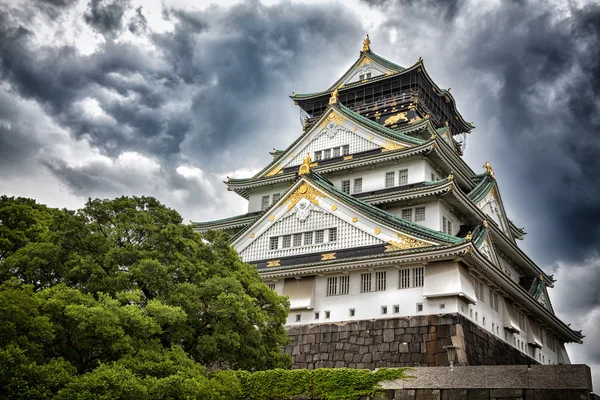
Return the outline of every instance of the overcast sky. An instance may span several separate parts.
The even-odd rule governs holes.
[[[462,115],[477,126],[468,139],[465,159],[476,172],[488,159],[494,168],[509,217],[529,233],[521,245],[539,265],[559,279],[550,294],[559,317],[586,335],[585,344],[568,346],[573,362],[591,364],[600,385],[600,141],[600,4],[592,1],[358,1],[219,1],[219,7],[208,1],[140,0],[0,0],[0,194],[32,197],[51,206],[77,209],[90,197],[110,198],[122,195],[151,195],[180,212],[186,221],[214,219],[246,212],[246,202],[220,183],[227,176],[248,177],[269,163],[271,148],[286,148],[301,132],[298,109],[288,97],[292,91],[303,93],[327,89],[357,58],[365,33],[370,33],[373,51],[396,63],[410,67],[421,56],[431,76],[441,88],[451,87]]]

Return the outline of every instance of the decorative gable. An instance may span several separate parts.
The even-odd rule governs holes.
[[[493,187],[484,198],[477,203],[477,206],[491,218],[506,234],[510,236],[511,234],[508,229],[507,221],[503,213],[499,199],[495,187]]]
[[[346,73],[346,78],[341,81],[339,87],[344,86],[348,84],[354,83],[366,80],[374,77],[383,75],[391,71],[390,69],[372,60],[367,56],[363,54],[358,64],[353,68]]]
[[[289,256],[321,252],[325,253],[337,250],[382,244],[386,244],[386,252],[410,248],[433,246],[438,244],[413,237],[378,223],[330,195],[309,181],[303,178],[292,187],[268,212],[242,235],[233,242],[233,246],[245,262],[267,259],[275,259]]]
[[[331,107],[317,123],[293,146],[281,157],[281,161],[265,172],[266,176],[275,175],[285,168],[302,164],[304,158],[309,153],[313,161],[319,161],[315,153],[319,153],[321,157],[326,158],[338,157],[346,154],[351,155],[355,153],[381,148],[389,150],[407,147],[409,145],[394,142],[366,128],[347,117],[334,107]]]

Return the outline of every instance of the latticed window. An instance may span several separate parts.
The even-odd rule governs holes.
[[[278,249],[279,237],[271,237],[270,240],[269,249],[272,250],[276,250]]]
[[[376,280],[376,289],[374,290],[381,291],[385,291],[386,289],[386,271],[379,271],[381,272],[376,272],[375,276]]]
[[[290,248],[291,246],[291,235],[284,235],[282,238],[282,248]]]
[[[264,210],[268,208],[269,207],[270,197],[269,195],[265,195],[267,196],[262,196],[261,203],[261,209]]]
[[[316,151],[314,154],[314,160],[316,161],[320,161],[322,158],[322,151]]]
[[[398,271],[400,272],[399,288],[402,289],[409,288],[410,286],[410,269],[402,269]]]
[[[399,185],[406,185],[408,182],[408,169],[403,169],[399,170]]]
[[[479,301],[485,302],[485,285],[479,280],[475,278],[473,278],[473,282],[476,296]]]
[[[346,145],[342,146],[342,155],[344,156],[349,155],[349,145]]]
[[[385,177],[385,187],[387,188],[395,186],[395,172],[386,172]]]
[[[425,207],[423,206],[421,207],[416,207],[415,210],[415,222],[418,222],[425,221]]]
[[[354,193],[361,193],[362,191],[362,178],[355,178],[354,181]]]
[[[340,152],[341,148],[339,147],[335,147],[337,148],[333,148],[332,152],[333,152],[332,156],[333,158],[338,157],[340,156]]]
[[[499,299],[497,294],[490,288],[489,291],[489,293],[490,305],[493,310],[498,311],[498,303]]]
[[[304,245],[312,245],[313,243],[313,232],[305,232],[304,235]]]
[[[328,277],[327,280],[327,296],[330,296],[337,295],[338,283],[338,277]]]
[[[422,287],[424,284],[424,267],[415,267],[413,268],[407,268],[399,270],[399,289],[403,289],[417,287]]]
[[[293,247],[298,247],[302,246],[302,233],[298,233],[293,235]]]
[[[361,292],[370,292],[371,290],[371,273],[365,273],[361,274]]]
[[[275,290],[275,283],[272,283],[268,284],[269,289],[274,290]]]
[[[281,193],[277,193],[273,194],[273,199],[272,203],[275,204],[278,200],[279,202],[280,196],[281,198]]]
[[[444,217],[443,216],[442,222],[443,228],[443,232],[449,235],[452,235],[453,233],[453,225],[451,221],[448,218]]]
[[[349,293],[349,281],[350,277],[346,275],[347,276],[340,276],[339,278],[340,282],[339,287],[339,293],[340,295],[344,295]]]
[[[343,193],[350,194],[350,180],[343,180],[341,183],[341,188]]]
[[[319,231],[315,231],[315,244],[325,243],[324,242],[324,230],[317,230]]]
[[[404,219],[408,221],[412,221],[412,218],[413,212],[412,208],[408,208],[406,209],[402,209],[402,214],[401,212],[402,219]]]
[[[323,159],[329,159],[331,156],[331,150],[329,149],[325,149],[327,150],[323,150]]]
[[[333,242],[337,241],[337,228],[330,228],[329,231],[329,242]]]
[[[414,267],[416,268],[412,268],[413,276],[413,281],[414,287],[422,287],[424,284],[424,267]]]

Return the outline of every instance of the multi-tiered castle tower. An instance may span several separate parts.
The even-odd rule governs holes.
[[[291,95],[306,117],[302,134],[287,149],[272,151],[273,160],[252,178],[226,180],[227,187],[249,201],[248,214],[217,221],[194,223],[196,231],[223,230],[232,234],[231,243],[244,261],[255,265],[267,285],[279,293],[290,297],[291,309],[287,322],[293,342],[289,350],[295,357],[297,367],[340,366],[368,367],[410,365],[437,365],[445,363],[443,345],[457,346],[460,364],[529,363],[570,363],[563,343],[580,342],[583,336],[556,317],[546,290],[555,283],[515,243],[526,234],[507,217],[492,167],[486,162],[483,173],[475,173],[461,157],[467,135],[474,127],[459,114],[451,91],[439,88],[430,78],[421,59],[407,69],[390,62],[371,51],[368,35],[356,63],[325,92]]]

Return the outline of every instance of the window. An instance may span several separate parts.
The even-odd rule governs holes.
[[[395,184],[395,172],[386,172],[385,175],[385,186],[386,188],[393,187]]]
[[[437,179],[436,175],[432,173],[431,174],[431,181],[436,181]]]
[[[300,322],[301,320],[301,314],[296,314],[295,319],[296,322]]]
[[[492,333],[495,333],[495,323],[492,323],[492,328],[491,329]]]
[[[316,161],[320,161],[322,158],[322,151],[316,151],[314,155],[314,160]]]
[[[423,310],[423,304],[421,303],[417,303],[416,306],[416,311],[418,312],[422,312]]]
[[[319,313],[320,312],[314,312],[314,319],[317,320],[318,320],[320,316]]]
[[[421,206],[423,207],[416,207],[415,210],[415,222],[420,222],[425,221],[425,206]]]
[[[424,283],[424,267],[415,267],[413,268],[405,268],[399,270],[399,289],[403,289],[415,287],[422,287]]]
[[[360,81],[364,80],[365,76],[364,74],[360,74],[359,76],[359,80],[362,80]]]
[[[279,237],[272,237],[270,238],[270,242],[269,249],[272,250],[277,250],[278,248],[279,241]]]
[[[343,193],[350,194],[350,180],[343,180],[341,183],[341,188]]]
[[[441,303],[440,305],[439,303],[439,308],[441,309],[445,309],[445,303]]]
[[[304,235],[304,245],[312,245],[313,243],[313,236],[314,232],[310,231],[312,232],[305,232]]]
[[[268,284],[269,289],[274,290],[275,290],[275,283],[272,283]]]
[[[485,292],[485,286],[481,281],[474,277],[473,278],[473,283],[477,299],[481,301],[481,302],[485,302],[484,294]]]
[[[280,196],[281,198],[281,193],[275,193],[275,195],[274,193],[272,197],[273,201],[272,199],[272,204],[275,204],[278,200],[279,202]]]
[[[325,311],[325,318],[328,319],[330,318],[330,311]]]
[[[472,320],[473,316],[473,309],[470,309],[470,317]]]
[[[342,155],[344,156],[349,155],[349,145],[346,145],[342,146]]]
[[[475,312],[475,321],[478,321],[478,312]]]
[[[379,271],[381,272],[376,272],[376,276],[375,274],[376,280],[376,291],[385,291],[386,289],[386,271]]]
[[[387,314],[388,309],[387,306],[382,306],[381,309],[381,314]]]
[[[365,273],[361,274],[361,292],[370,292],[371,290],[371,273]]]
[[[302,246],[302,233],[297,233],[293,235],[293,247],[298,247]]]
[[[264,210],[268,208],[269,206],[270,196],[268,195],[264,196],[262,196],[261,203],[261,209]]]
[[[498,303],[499,299],[497,294],[490,288],[489,291],[489,295],[490,307],[496,311],[498,312]]]
[[[412,208],[408,208],[406,209],[402,209],[402,214],[401,212],[402,219],[404,219],[408,221],[412,221],[412,218],[413,212]]]
[[[442,225],[442,231],[447,234],[449,235],[453,235],[453,228],[452,223],[448,218],[444,217],[443,216]]]
[[[395,313],[399,313],[400,310],[399,305],[393,305],[393,312]]]
[[[291,246],[291,235],[284,235],[282,238],[282,248],[290,248]]]
[[[337,241],[337,228],[330,228],[329,231],[329,242],[333,242]]]
[[[486,322],[486,318],[484,317],[482,317],[482,324],[485,328]]]
[[[338,282],[338,278],[336,277],[328,277],[327,280],[327,296],[330,296],[337,295]]]
[[[324,242],[324,230],[317,230],[319,231],[315,231],[315,244],[320,244]]]
[[[333,148],[332,153],[332,157],[335,158],[340,156],[340,152],[341,148],[337,147],[335,148]]]
[[[413,286],[416,287],[422,287],[424,284],[424,267],[417,267],[412,269],[413,275]]]
[[[362,191],[362,178],[355,178],[354,181],[354,193],[361,193]]]
[[[372,78],[371,77],[371,73],[370,72],[366,74],[366,79]]]
[[[353,308],[351,309],[349,309],[349,315],[350,317],[354,317],[355,315],[355,309]]]
[[[399,170],[399,185],[406,185],[408,182],[408,169],[403,169]]]
[[[323,159],[327,159],[331,158],[331,149],[325,149],[327,150],[323,150]]]
[[[340,281],[339,288],[339,293],[340,295],[344,295],[349,293],[349,276],[341,276],[339,277]]]

